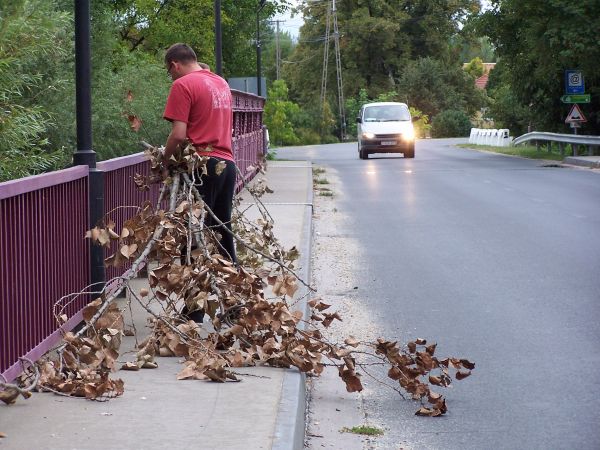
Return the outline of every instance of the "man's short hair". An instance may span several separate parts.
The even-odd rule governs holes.
[[[196,62],[197,58],[196,54],[192,48],[186,44],[182,43],[176,43],[168,48],[165,54],[165,63],[167,66],[171,63],[175,61],[185,64]]]

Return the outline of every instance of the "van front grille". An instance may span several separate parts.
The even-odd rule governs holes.
[[[399,139],[401,135],[397,134],[377,134],[376,133],[375,138],[380,139]]]

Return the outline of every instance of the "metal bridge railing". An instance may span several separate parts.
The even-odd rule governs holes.
[[[52,348],[61,338],[63,333],[70,330],[81,321],[81,310],[90,299],[81,295],[65,309],[66,323],[59,326],[53,314],[53,304],[65,295],[83,291],[90,283],[92,269],[89,242],[83,235],[96,224],[89,224],[89,191],[94,179],[103,183],[103,189],[98,189],[102,196],[104,215],[111,210],[110,217],[120,231],[125,220],[136,212],[120,206],[139,206],[146,200],[157,202],[159,186],[155,185],[147,192],[138,191],[132,181],[135,174],[147,175],[150,170],[149,163],[141,153],[98,163],[93,175],[87,166],[80,166],[41,175],[0,183],[0,380],[11,381],[21,373],[20,356],[35,360]],[[238,177],[237,190],[255,176],[265,151],[262,118],[264,99],[245,93],[232,91],[234,103],[233,151],[242,177]],[[129,267],[105,268],[105,281],[125,273]]]

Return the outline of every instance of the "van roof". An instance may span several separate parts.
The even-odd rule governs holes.
[[[363,104],[363,107],[377,106],[396,105],[402,105],[407,107],[409,106],[405,103],[395,102],[374,102],[372,103],[367,103]]]

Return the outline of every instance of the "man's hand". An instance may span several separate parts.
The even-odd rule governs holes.
[[[185,122],[177,121],[172,121],[172,128],[167,140],[164,152],[164,158],[167,162],[175,152],[178,146],[183,143],[186,139],[187,135],[187,125]]]

